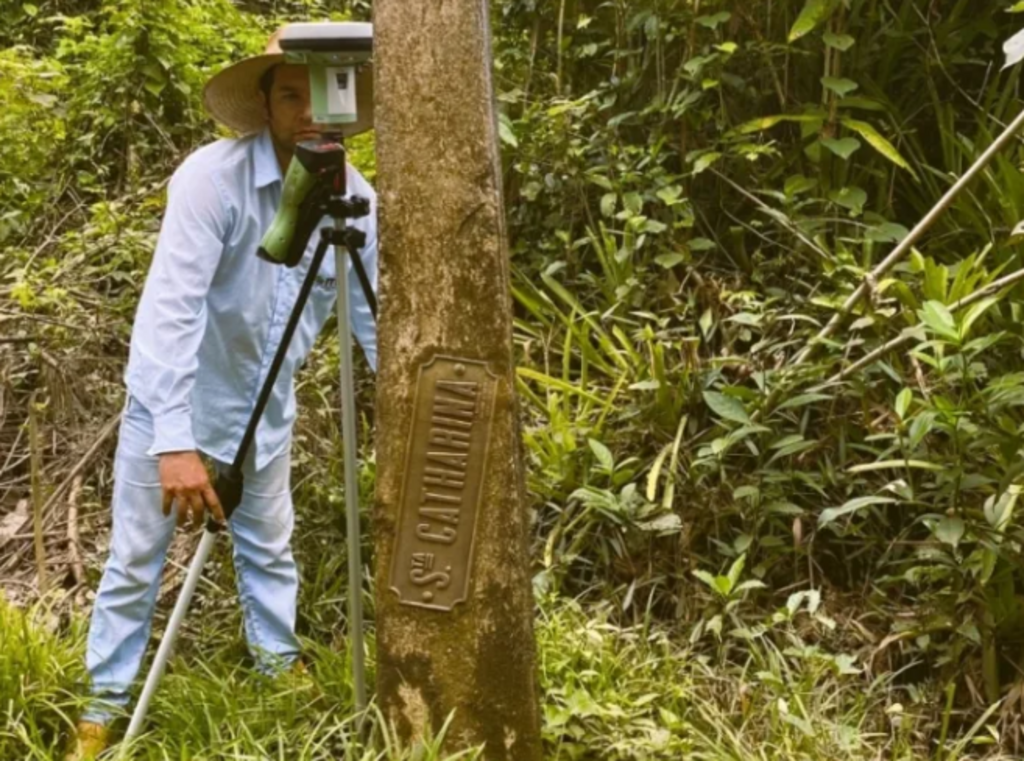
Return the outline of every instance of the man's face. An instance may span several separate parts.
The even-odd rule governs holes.
[[[313,124],[310,103],[309,75],[307,66],[294,64],[281,64],[275,68],[268,104],[268,123],[272,137],[277,149],[291,153],[298,142],[316,138],[320,133],[320,128]]]

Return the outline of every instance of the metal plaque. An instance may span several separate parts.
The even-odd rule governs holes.
[[[487,460],[497,378],[482,361],[436,355],[420,367],[414,406],[414,417],[406,452],[406,463],[390,583],[403,604],[447,612],[467,598],[471,574],[475,529]]]

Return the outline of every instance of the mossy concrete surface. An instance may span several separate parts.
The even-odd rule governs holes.
[[[451,751],[485,744],[484,759],[530,761],[541,757],[524,486],[515,394],[508,253],[504,223],[486,0],[378,0],[375,4],[377,135],[381,278],[380,367],[378,382],[378,479],[375,512],[378,650],[378,699],[386,715],[408,739],[439,728],[453,711],[447,746]],[[467,599],[448,612],[404,605],[392,589],[391,568],[401,506],[419,368],[437,354],[486,362],[498,381],[477,514]]]

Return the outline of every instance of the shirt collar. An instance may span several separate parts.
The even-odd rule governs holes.
[[[282,175],[270,135],[269,128],[265,128],[256,138],[254,144],[255,182],[257,189],[282,180]]]

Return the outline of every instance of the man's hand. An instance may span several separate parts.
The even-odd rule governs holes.
[[[219,522],[224,523],[225,519],[219,499],[210,481],[208,473],[197,452],[193,451],[166,453],[159,456],[159,472],[163,495],[163,512],[165,516],[169,515],[173,505],[177,510],[177,524],[180,528],[185,525],[190,516],[195,527],[202,526],[205,510],[208,508]]]

